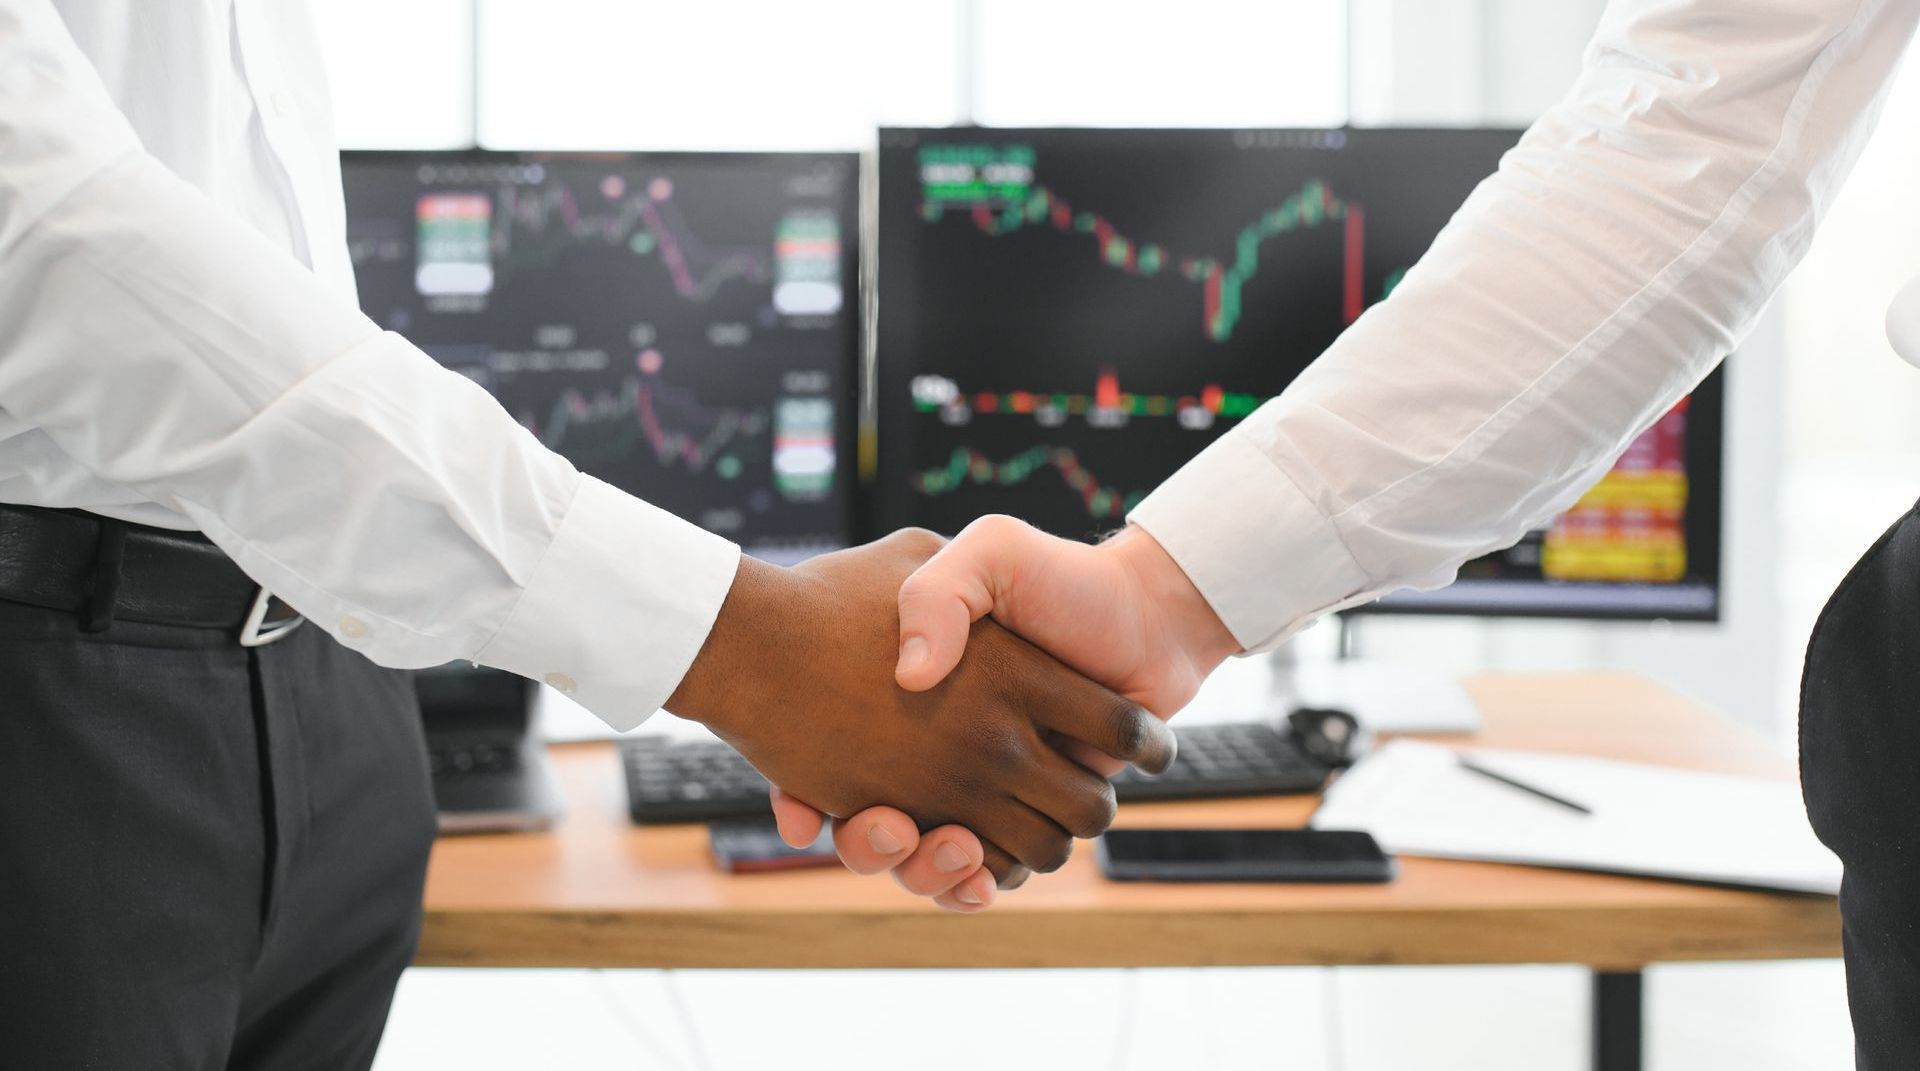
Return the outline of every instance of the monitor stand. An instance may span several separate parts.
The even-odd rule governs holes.
[[[1385,659],[1360,657],[1355,648],[1354,623],[1344,616],[1338,617],[1339,649],[1330,657],[1299,654],[1291,643],[1274,652],[1271,668],[1274,692],[1290,707],[1342,708],[1355,716],[1364,730],[1379,733],[1455,733],[1476,731],[1482,724],[1479,711],[1456,677]]]

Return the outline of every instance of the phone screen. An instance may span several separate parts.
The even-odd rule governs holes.
[[[1120,880],[1311,881],[1386,881],[1392,877],[1392,861],[1365,832],[1288,829],[1128,829],[1108,831],[1101,840],[1100,857],[1107,876]]]

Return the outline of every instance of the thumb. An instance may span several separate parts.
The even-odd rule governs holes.
[[[824,823],[824,817],[819,811],[787,794],[775,785],[770,792],[771,802],[780,836],[789,845],[796,848],[803,848],[813,843],[818,838]]]
[[[924,691],[937,685],[958,665],[965,651],[970,625],[993,610],[1007,568],[1017,559],[1019,547],[1033,530],[1013,518],[996,516],[975,521],[907,578],[899,593],[900,645],[895,681],[909,691]]]

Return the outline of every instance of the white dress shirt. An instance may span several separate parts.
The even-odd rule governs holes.
[[[78,508],[145,524],[204,531],[251,576],[345,644],[388,666],[421,667],[464,658],[548,681],[619,729],[637,724],[664,702],[702,645],[739,564],[737,547],[580,473],[518,426],[485,392],[362,316],[355,305],[326,83],[307,6],[291,0],[0,0],[0,501]]]
[[[1144,500],[1130,515],[1172,554],[1244,647],[1269,648],[1318,615],[1404,587],[1441,587],[1466,560],[1511,544],[1569,507],[1640,431],[1698,383],[1744,334],[1808,245],[1817,221],[1859,153],[1920,13],[1920,0],[1615,0],[1607,10],[1574,88],[1527,132],[1385,302],[1366,313],[1282,395],[1260,408]],[[1896,346],[1920,361],[1920,287],[1891,314]]]

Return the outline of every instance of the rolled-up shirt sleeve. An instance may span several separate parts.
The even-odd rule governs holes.
[[[663,703],[695,656],[735,575],[737,547],[584,475],[542,446],[481,389],[367,319],[307,269],[148,156],[45,0],[0,0],[0,412],[46,435],[77,464],[189,517],[261,584],[348,645],[387,666],[420,667],[465,658],[553,682],[618,729],[636,724]]]
[[[1370,600],[1397,588],[1444,586],[1467,559],[1511,544],[1569,507],[1639,432],[1697,384],[1748,330],[1808,245],[1820,215],[1859,153],[1920,14],[1920,0],[1659,0],[1617,0],[1606,11],[1572,92],[1529,129],[1385,302],[1368,311],[1285,392],[1249,416],[1143,501],[1129,517],[1167,548],[1247,650],[1269,649],[1320,614]]]

